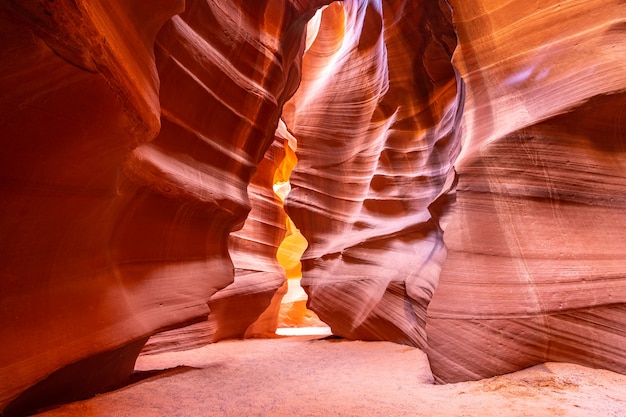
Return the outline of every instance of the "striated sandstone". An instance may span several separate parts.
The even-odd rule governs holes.
[[[393,341],[425,347],[425,311],[435,288],[445,251],[438,221],[439,211],[445,204],[445,193],[453,183],[452,163],[459,149],[457,126],[462,107],[463,89],[450,61],[456,42],[449,8],[445,2],[378,1],[345,1],[332,4],[324,10],[315,29],[316,36],[303,58],[303,80],[297,92],[285,107],[283,118],[298,141],[298,163],[291,178],[292,190],[286,201],[287,212],[310,244],[303,256],[303,285],[309,296],[308,306],[338,335],[350,338]]]
[[[201,346],[226,338],[243,337],[248,329],[259,317],[269,305],[276,292],[285,282],[285,272],[278,262],[277,257],[278,248],[285,235],[285,217],[282,200],[273,192],[274,178],[285,156],[283,139],[277,137],[268,150],[251,179],[247,191],[251,207],[243,228],[230,234],[228,242],[228,252],[234,267],[234,281],[214,294],[209,301],[210,316],[206,322],[196,323],[181,329],[173,329],[151,337],[142,353],[152,354],[164,351],[183,350]],[[267,328],[256,330],[261,333],[275,333],[276,324],[268,323]]]
[[[58,400],[58,390],[68,393],[64,400],[95,393],[127,377],[142,345],[151,334],[207,318],[209,297],[232,282],[235,272],[227,250],[229,233],[242,225],[251,206],[245,190],[267,148],[271,145],[284,101],[292,95],[298,84],[306,23],[323,1],[271,2],[252,5],[245,2],[169,2],[145,3],[58,0],[54,2],[4,2],[0,8],[3,45],[0,63],[2,152],[0,172],[3,261],[0,266],[3,287],[0,313],[2,348],[0,359],[0,409],[11,413]],[[89,384],[83,378],[96,369],[104,371]]]
[[[428,354],[435,377],[441,382],[454,382],[503,374],[547,361],[565,361],[626,373],[626,241],[624,208],[626,203],[626,114],[625,109],[626,72],[622,63],[626,54],[626,4],[606,1],[600,9],[595,2],[513,2],[497,6],[487,1],[452,1],[460,43],[453,61],[467,84],[467,98],[463,121],[463,151],[455,166],[459,175],[456,210],[450,215],[444,239],[449,251],[427,316]]]
[[[334,2],[313,17],[329,0],[104,2],[100,0],[10,1],[0,4],[0,132],[0,245],[2,249],[0,311],[0,410],[13,415],[55,401],[70,400],[104,390],[127,378],[147,338],[158,333],[144,352],[179,349],[224,338],[269,333],[275,328],[286,275],[275,260],[286,226],[282,204],[271,188],[288,175],[280,163],[289,141],[299,160],[285,208],[309,243],[303,262],[303,285],[309,295],[308,305],[341,337],[401,342],[426,349],[436,380],[443,382],[477,379],[516,370],[545,361],[567,361],[626,373],[626,304],[624,211],[626,148],[625,4],[621,1],[509,2],[445,0],[352,0]]]
[[[151,330],[207,313],[206,309],[189,302],[195,297],[207,295],[207,288],[201,285],[187,293],[173,294],[159,283],[180,275],[181,269],[172,264],[150,265],[125,260],[120,251],[126,243],[124,226],[136,200],[142,200],[141,186],[125,181],[120,173],[132,147],[152,139],[159,127],[158,81],[151,47],[160,25],[183,5],[172,1],[144,14],[138,2],[28,2],[4,2],[0,7],[0,28],[3,45],[0,60],[0,125],[2,149],[0,153],[0,231],[2,292],[0,306],[0,411],[29,387],[49,376],[54,382],[26,392],[14,403],[14,410],[100,390],[132,372],[133,360]],[[135,229],[135,247],[154,238],[144,229]],[[84,380],[84,372],[95,372],[106,361],[108,369],[91,380]],[[165,319],[156,313],[160,311],[172,312]],[[71,365],[71,369],[63,374],[60,370]],[[189,313],[176,313],[186,308]]]
[[[248,329],[270,304],[277,290],[285,284],[286,278],[284,269],[277,260],[278,249],[286,234],[286,219],[282,201],[274,192],[273,188],[275,175],[285,157],[285,146],[283,138],[277,137],[258,167],[247,189],[252,208],[242,229],[230,235],[229,251],[235,267],[235,282],[217,293],[210,299],[211,318],[217,322],[217,328],[214,341],[229,337],[243,337]],[[277,325],[268,323],[267,329],[257,328],[255,332],[269,334],[274,333]]]

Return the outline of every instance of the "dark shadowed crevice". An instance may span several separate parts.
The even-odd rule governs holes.
[[[98,392],[102,392],[113,389],[127,383],[133,371],[135,360],[148,338],[143,338],[115,350],[94,355],[69,365],[54,372],[45,379],[26,390],[10,403],[0,414],[6,417],[15,417],[28,415],[36,413],[40,408],[90,398]]]

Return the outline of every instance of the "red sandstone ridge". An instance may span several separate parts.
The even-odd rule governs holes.
[[[339,335],[350,338],[389,340],[425,348],[438,381],[460,381],[505,373],[548,360],[572,362],[626,373],[626,256],[625,177],[626,5],[622,2],[526,2],[375,0],[162,1],[10,0],[0,4],[0,146],[0,246],[3,250],[0,265],[0,410],[13,415],[47,404],[93,394],[125,380],[148,337],[158,334],[147,348],[166,349],[270,330],[284,274],[274,258],[285,231],[285,211],[271,189],[282,155],[282,139],[296,140],[298,161],[285,209],[310,243],[303,261],[303,284],[309,294],[309,306]]]

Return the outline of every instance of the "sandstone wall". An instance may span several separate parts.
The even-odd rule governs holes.
[[[624,213],[626,190],[626,119],[625,106],[626,70],[622,64],[626,55],[626,9],[623,2],[610,1],[599,4],[589,1],[499,3],[488,1],[452,1],[460,43],[453,61],[467,84],[467,98],[463,121],[463,152],[455,164],[459,177],[456,211],[451,215],[444,239],[449,251],[437,289],[429,307],[427,321],[428,353],[435,376],[441,381],[450,382],[481,378],[517,370],[546,361],[567,361],[626,373],[626,238]]]
[[[332,4],[323,11],[316,39],[303,57],[303,81],[296,94],[285,107],[284,120],[298,141],[298,163],[291,178],[292,190],[286,201],[287,212],[310,244],[303,257],[303,285],[309,296],[309,306],[338,336],[371,340],[388,340],[425,347],[424,321],[426,308],[435,288],[445,253],[438,213],[445,204],[445,194],[454,181],[453,161],[459,150],[458,126],[463,102],[462,85],[450,62],[456,43],[449,6],[443,1],[346,1]]]
[[[131,373],[134,359],[149,335],[207,318],[209,297],[232,282],[235,271],[228,252],[228,233],[241,227],[251,206],[245,189],[272,141],[283,103],[297,89],[307,21],[324,1],[213,2],[61,1],[7,1],[0,6],[3,46],[0,58],[0,124],[2,148],[0,159],[0,186],[3,197],[0,204],[2,301],[0,309],[0,408],[10,413],[48,402],[76,398],[117,384]]]
[[[285,275],[274,257],[286,230],[282,204],[272,191],[286,140],[297,141],[298,163],[285,209],[308,240],[302,283],[309,294],[309,305],[340,337],[391,341],[424,347],[437,380],[450,382],[498,375],[548,360],[567,361],[626,373],[626,288],[625,177],[626,5],[621,1],[499,2],[487,0],[349,0],[183,1],[13,0],[0,3],[0,193],[0,281],[0,410],[14,414],[54,401],[72,400],[123,382],[148,337],[158,334],[151,347],[169,349],[272,330]]]

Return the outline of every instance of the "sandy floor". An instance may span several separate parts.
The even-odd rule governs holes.
[[[319,340],[310,336],[238,341],[225,341],[192,351],[141,357],[136,366],[139,371],[170,368],[159,373],[147,372],[140,374],[145,379],[120,389],[88,400],[52,409],[38,416],[113,416],[118,417],[179,416],[183,417],[212,416],[427,416],[444,417],[448,416],[513,417],[541,416],[626,417],[626,376],[606,371],[590,369],[574,365],[549,363],[509,375],[475,382],[435,386],[425,357],[421,350],[385,342],[365,342],[337,340]]]

